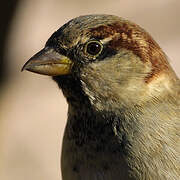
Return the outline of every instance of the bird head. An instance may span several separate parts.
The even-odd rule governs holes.
[[[52,76],[54,80],[58,83],[69,103],[73,102],[77,104],[81,102],[85,104],[89,103],[99,110],[108,110],[121,107],[122,106],[140,105],[145,102],[163,95],[165,89],[170,89],[172,82],[176,77],[167,60],[166,56],[159,46],[146,31],[139,26],[131,22],[116,16],[110,15],[89,15],[85,16],[81,16],[73,19],[64,25],[54,33],[52,35],[46,43],[45,47],[41,51],[36,54],[23,66],[23,70],[26,70],[40,74]]]

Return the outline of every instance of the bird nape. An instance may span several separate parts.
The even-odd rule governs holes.
[[[69,105],[68,112],[68,118],[64,135],[61,160],[62,180],[156,180],[180,180],[180,82],[178,78],[168,62],[166,55],[159,46],[146,31],[136,24],[119,17],[111,15],[89,15],[78,17],[70,21],[61,27],[51,36],[42,50],[36,54],[24,65],[22,70],[26,70],[37,73],[52,76],[62,91]]]

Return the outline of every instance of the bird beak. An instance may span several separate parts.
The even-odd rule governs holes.
[[[57,52],[52,48],[46,47],[40,51],[28,60],[24,65],[22,69],[22,71],[25,70],[40,74],[45,75],[53,76],[66,75],[71,73],[72,64],[73,64],[71,60],[65,56]]]

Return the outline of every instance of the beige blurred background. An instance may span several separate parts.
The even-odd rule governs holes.
[[[11,24],[9,34],[5,48],[6,50],[6,64],[8,71],[9,80],[4,86],[0,96],[0,180],[61,180],[60,165],[60,161],[61,145],[64,127],[66,122],[67,104],[56,84],[50,78],[27,72],[20,72],[22,65],[35,53],[43,47],[46,41],[53,32],[66,22],[72,18],[80,15],[96,13],[102,13],[118,15],[133,21],[145,28],[154,38],[160,45],[169,57],[171,59],[171,63],[178,75],[180,75],[180,23],[179,19],[180,15],[180,0],[152,0],[150,1],[140,0],[64,0],[21,0],[18,5]]]

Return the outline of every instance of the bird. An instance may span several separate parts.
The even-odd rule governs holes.
[[[79,16],[69,21],[52,34],[46,43],[44,48],[28,60],[21,69],[40,74],[51,76],[62,91],[65,98],[68,104],[68,116],[63,139],[61,162],[62,180],[180,180],[180,80],[169,63],[168,57],[148,32],[138,25],[128,20],[114,15],[100,14],[93,14]]]

